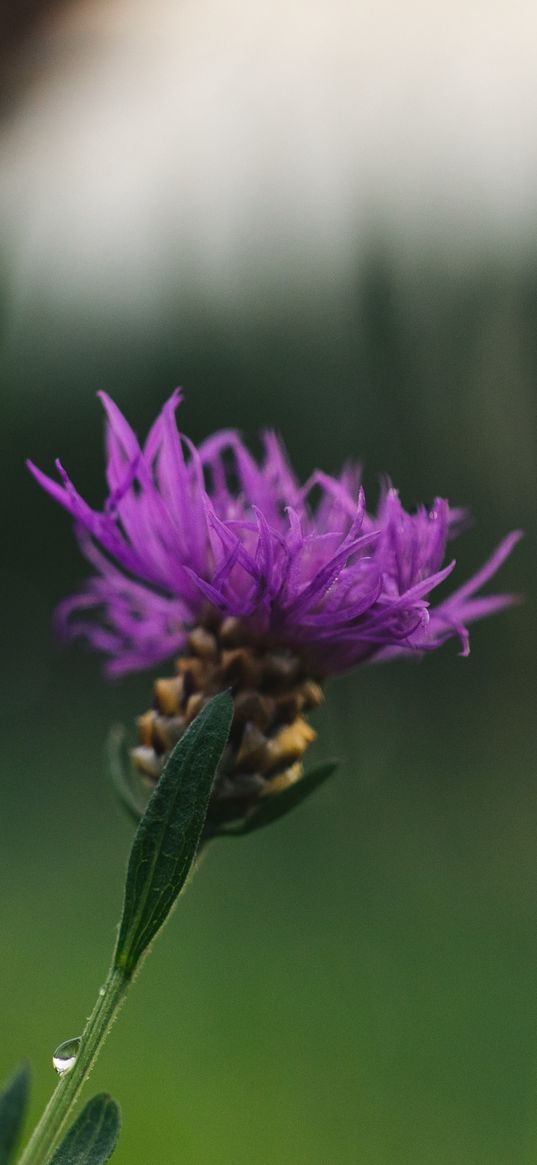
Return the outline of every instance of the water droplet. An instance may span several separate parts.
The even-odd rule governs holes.
[[[73,1067],[80,1047],[81,1037],[76,1037],[63,1042],[58,1046],[53,1054],[52,1061],[54,1067],[58,1074],[62,1076],[69,1072]]]

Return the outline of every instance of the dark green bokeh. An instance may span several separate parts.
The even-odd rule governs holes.
[[[455,642],[421,663],[371,668],[332,683],[315,723],[320,735],[311,762],[336,754],[344,759],[340,774],[290,818],[249,838],[215,844],[147,965],[92,1079],[92,1092],[105,1088],[121,1102],[124,1121],[117,1165],[326,1165],[477,1165],[529,1163],[537,1159],[537,794],[535,782],[535,424],[537,268],[486,262],[456,276],[428,259],[406,270],[380,251],[372,256],[345,297],[319,290],[316,309],[285,298],[241,323],[220,323],[200,305],[179,315],[174,333],[66,324],[45,304],[7,328],[3,362],[5,688],[2,705],[4,758],[0,980],[3,985],[0,1077],[7,1077],[24,1054],[32,1060],[35,1078],[32,1112],[36,1115],[54,1084],[50,1058],[55,1045],[81,1030],[114,945],[131,826],[116,807],[104,770],[105,738],[112,721],[130,722],[149,703],[151,677],[142,675],[111,686],[101,682],[98,660],[78,650],[58,652],[49,623],[55,601],[75,588],[84,571],[66,518],[24,473],[23,458],[29,454],[46,469],[59,453],[75,480],[96,503],[103,497],[101,419],[94,392],[107,387],[142,433],[177,381],[188,391],[179,422],[197,440],[218,426],[238,426],[250,440],[267,423],[279,429],[302,476],[318,465],[333,472],[350,453],[365,459],[368,490],[375,493],[377,473],[388,471],[407,505],[441,494],[471,507],[477,523],[457,545],[459,579],[475,568],[508,530],[521,525],[529,535],[502,572],[500,587],[524,592],[524,605],[474,629],[470,660],[459,659]]]

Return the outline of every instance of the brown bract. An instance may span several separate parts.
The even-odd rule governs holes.
[[[302,756],[316,735],[303,715],[319,705],[323,699],[320,684],[306,672],[301,656],[288,649],[277,649],[246,641],[240,619],[229,618],[217,625],[197,627],[189,636],[185,653],[176,660],[176,675],[157,679],[154,686],[154,706],[138,719],[139,744],[131,752],[133,763],[151,785],[157,781],[170,751],[209,699],[220,691],[230,687],[235,709],[229,740],[216,780],[207,818],[209,832],[220,824],[240,819],[261,799],[282,791],[302,777]]]

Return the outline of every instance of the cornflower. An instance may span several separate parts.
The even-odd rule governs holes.
[[[478,595],[510,553],[521,532],[510,533],[473,577],[433,606],[430,595],[454,571],[455,559],[444,563],[447,545],[464,522],[464,512],[440,498],[410,514],[402,507],[397,490],[385,482],[375,513],[367,511],[360,467],[350,461],[336,478],[317,469],[303,485],[297,480],[279,438],[271,431],[262,434],[263,454],[258,463],[234,430],[219,431],[197,447],[176,429],[175,412],[182,395],[177,389],[166,403],[142,446],[118,408],[105,393],[100,394],[107,418],[106,437],[108,495],[102,512],[89,507],[57,460],[58,482],[28,462],[35,479],[73,517],[81,548],[94,571],[79,593],[65,600],[57,610],[61,632],[81,637],[107,657],[106,671],[112,678],[175,658],[175,674],[155,681],[153,707],[138,719],[138,746],[131,751],[135,766],[149,784],[156,783],[169,752],[211,696],[228,686],[233,691],[234,717],[229,742],[215,782],[205,833],[248,816],[263,799],[287,789],[303,776],[302,757],[315,735],[305,716],[321,702],[324,680],[356,665],[429,652],[456,636],[463,657],[469,654],[468,624],[510,605],[512,595]]]

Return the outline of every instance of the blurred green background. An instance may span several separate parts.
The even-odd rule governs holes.
[[[350,451],[364,455],[368,485],[374,493],[376,470],[389,469],[409,505],[436,492],[471,505],[477,521],[458,546],[461,577],[476,566],[502,534],[520,524],[529,535],[503,572],[502,585],[525,592],[525,605],[474,629],[470,660],[459,659],[455,643],[419,664],[400,663],[364,670],[330,684],[326,705],[316,717],[318,757],[338,754],[344,761],[338,778],[299,813],[257,837],[215,845],[143,972],[91,1083],[111,1090],[121,1101],[126,1125],[116,1157],[119,1162],[260,1163],[531,1162],[537,1158],[537,885],[535,753],[534,475],[533,446],[537,270],[487,270],[449,287],[441,271],[429,271],[426,287],[405,279],[377,252],[341,312],[328,310],[322,328],[304,318],[225,331],[179,319],[173,336],[69,335],[36,318],[5,350],[5,602],[7,641],[5,651],[1,978],[4,998],[0,1069],[5,1075],[24,1053],[35,1069],[35,1113],[53,1084],[50,1054],[59,1040],[77,1033],[105,970],[119,908],[131,828],[118,811],[103,768],[104,743],[111,722],[129,722],[150,701],[150,675],[109,686],[101,680],[96,658],[56,649],[49,612],[84,574],[65,516],[40,494],[22,467],[26,453],[45,467],[58,452],[92,499],[102,498],[101,416],[93,390],[105,384],[143,431],[178,377],[188,389],[181,422],[195,439],[219,425],[236,424],[254,443],[259,424],[275,424],[304,476],[316,464],[334,471]]]
[[[108,1090],[121,1102],[124,1124],[116,1165],[431,1165],[529,1165],[537,1160],[537,884],[535,496],[537,256],[530,249],[510,259],[493,241],[455,269],[433,240],[410,260],[374,232],[343,282],[323,282],[303,298],[290,288],[285,268],[273,274],[273,290],[246,311],[221,312],[199,291],[145,326],[110,313],[65,312],[42,291],[22,310],[14,311],[16,272],[5,264],[2,364],[4,665],[0,981],[2,985],[0,1076],[7,1076],[25,1054],[34,1072],[32,1115],[36,1118],[54,1084],[50,1054],[61,1040],[78,1034],[105,973],[115,932],[132,829],[116,806],[104,767],[105,740],[112,722],[130,723],[150,703],[151,674],[105,684],[96,657],[56,647],[49,620],[56,601],[76,588],[85,571],[65,517],[36,487],[23,468],[27,454],[46,469],[59,454],[77,484],[96,503],[103,498],[102,419],[94,391],[106,387],[142,434],[176,382],[187,391],[179,423],[196,441],[218,426],[238,426],[253,445],[263,424],[279,430],[301,475],[318,466],[334,472],[349,454],[363,458],[370,497],[376,494],[378,473],[389,472],[408,507],[439,493],[472,509],[476,524],[457,544],[459,581],[475,568],[509,529],[522,526],[528,535],[501,573],[501,588],[523,593],[523,605],[473,629],[471,657],[461,660],[454,642],[424,661],[365,669],[329,684],[326,704],[315,717],[317,759],[338,754],[343,763],[336,779],[296,814],[251,839],[215,843],[147,964],[92,1078],[91,1091]]]

